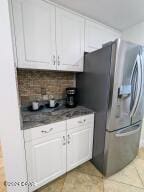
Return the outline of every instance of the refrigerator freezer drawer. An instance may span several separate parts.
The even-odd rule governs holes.
[[[106,132],[106,140],[104,164],[104,175],[109,176],[117,172],[123,168],[127,165],[136,157],[138,150],[139,146],[139,142],[141,130],[141,123],[137,123],[139,124],[136,124],[121,130],[112,132]]]

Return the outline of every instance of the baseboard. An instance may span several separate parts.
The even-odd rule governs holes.
[[[140,148],[143,147],[144,147],[144,139],[141,139],[140,142]]]

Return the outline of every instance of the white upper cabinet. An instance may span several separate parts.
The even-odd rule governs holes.
[[[20,68],[48,69],[51,70],[76,71],[83,71],[84,40],[84,19],[77,15],[72,13],[56,7],[42,0],[13,0],[13,12],[14,16],[15,36],[16,41],[17,61],[17,66]]]
[[[87,20],[86,19],[85,28],[85,50],[86,52],[90,52],[98,49],[102,47],[102,45],[110,41],[116,40],[115,39],[120,37],[120,32],[113,30],[109,28],[103,26],[94,22]]]
[[[24,68],[47,69],[56,69],[56,64],[55,60],[56,56],[55,37],[55,7],[52,5],[45,2],[47,1],[39,0],[13,0],[13,8],[14,20],[15,30],[16,42],[18,62],[18,67],[20,68]]]
[[[104,43],[115,40],[116,38],[120,37],[120,33],[117,31],[107,27],[101,24],[96,23],[66,9],[61,8],[46,1],[42,0],[12,0],[13,4],[14,31],[15,36],[14,38],[16,42],[15,44],[17,57],[17,67],[20,68],[46,69],[49,70],[72,71],[83,71],[83,65],[84,51],[89,52],[101,48]]]
[[[84,47],[84,19],[81,17],[77,15],[71,13],[59,8],[56,8],[56,32],[57,52],[57,68],[58,70],[75,71],[83,71],[83,65]]]

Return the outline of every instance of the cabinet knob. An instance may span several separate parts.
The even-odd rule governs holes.
[[[66,138],[67,137],[63,136],[63,145],[66,145]]]
[[[69,134],[68,135],[67,137],[68,139],[67,143],[70,144],[70,142],[71,138]]]
[[[59,66],[60,64],[60,56],[58,56],[58,61],[57,62]]]
[[[57,56],[53,55],[53,65],[56,65],[56,57]]]

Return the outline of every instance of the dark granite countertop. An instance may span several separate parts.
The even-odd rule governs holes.
[[[89,114],[93,113],[93,110],[91,110],[85,107],[81,106],[78,106],[74,108],[67,108],[63,107],[58,109],[52,110],[45,110],[34,112],[26,111],[22,111],[22,124],[23,122],[22,129],[24,130],[37,127],[61,121],[73,118],[80,116]]]

